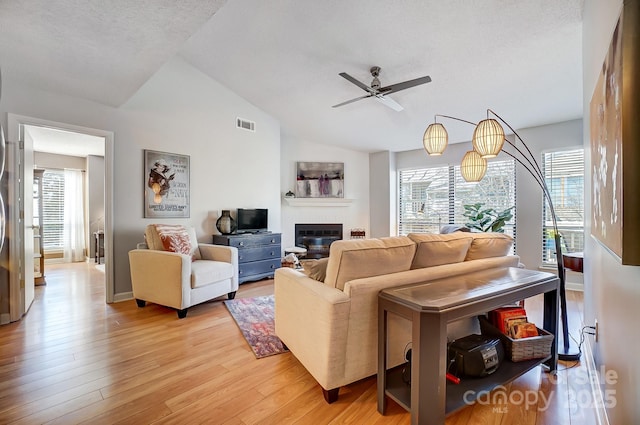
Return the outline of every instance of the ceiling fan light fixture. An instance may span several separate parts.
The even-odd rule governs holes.
[[[487,160],[474,150],[466,152],[461,162],[460,171],[466,182],[477,182],[481,181],[485,174],[487,169]]]
[[[494,119],[486,119],[479,122],[474,131],[472,142],[475,151],[483,158],[491,158],[496,157],[503,147],[505,136],[504,130],[498,121]]]
[[[374,66],[369,69],[373,78],[370,87],[345,72],[338,73],[339,75],[366,92],[366,95],[331,106],[334,108],[346,105],[367,98],[374,97],[380,102],[396,111],[402,111],[403,107],[393,100],[387,97],[387,95],[416,86],[431,82],[431,78],[426,76],[389,85],[382,87],[380,80],[378,77],[382,69],[378,66]]]
[[[439,123],[433,123],[428,126],[423,137],[423,145],[425,150],[429,155],[434,156],[442,155],[448,144],[448,134],[444,126]]]

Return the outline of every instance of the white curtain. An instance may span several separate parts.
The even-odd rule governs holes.
[[[83,196],[83,176],[81,171],[75,170],[65,170],[64,197],[64,225],[63,229],[64,239],[64,262],[76,262],[85,261],[85,246]]]

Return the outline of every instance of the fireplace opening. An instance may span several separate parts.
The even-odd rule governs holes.
[[[310,259],[316,259],[328,257],[331,243],[335,241],[343,238],[343,224],[295,224],[295,245],[306,249],[307,251],[305,258]]]

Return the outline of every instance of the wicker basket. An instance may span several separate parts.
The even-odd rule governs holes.
[[[478,316],[480,325],[481,333],[488,336],[497,337],[501,340],[504,346],[506,355],[510,357],[513,362],[523,361],[532,359],[545,358],[551,354],[551,347],[554,337],[554,335],[543,329],[537,328],[540,336],[518,339],[514,339],[504,334],[490,323],[485,316]]]

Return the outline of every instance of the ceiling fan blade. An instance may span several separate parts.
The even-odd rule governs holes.
[[[380,88],[379,92],[384,94],[388,94],[396,92],[419,85],[431,82],[430,76],[423,77],[399,83],[394,84],[384,87]]]
[[[374,97],[378,100],[378,101],[386,106],[391,108],[398,112],[403,110],[404,109],[402,106],[392,99],[388,97],[379,94]]]
[[[340,73],[339,74],[339,75],[366,91],[372,94],[376,93],[372,88],[361,82],[356,79],[348,74],[344,72]]]
[[[332,106],[334,108],[338,107],[355,102],[356,101],[371,97],[374,95],[372,94],[368,94],[370,95],[366,95],[349,100]]]

